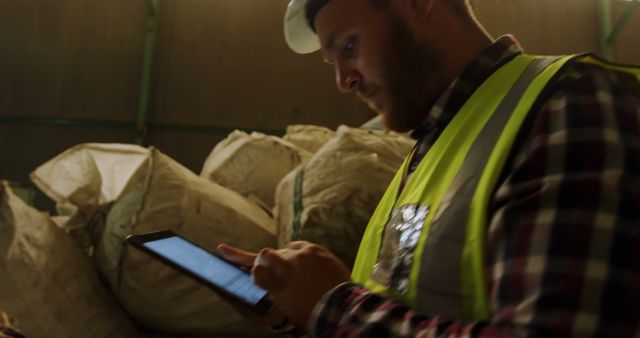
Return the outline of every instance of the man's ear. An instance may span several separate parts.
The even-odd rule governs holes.
[[[429,17],[432,11],[433,5],[436,0],[410,0],[411,5],[416,15],[419,19],[425,19]]]

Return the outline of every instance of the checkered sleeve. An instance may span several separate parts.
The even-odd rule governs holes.
[[[391,299],[374,294],[357,284],[345,283],[326,294],[314,310],[308,331],[315,337],[634,337],[640,337],[640,86],[635,78],[595,66],[577,63],[569,66],[549,88],[532,112],[528,126],[517,142],[492,200],[487,241],[486,270],[492,314],[489,322],[457,323],[418,314]]]

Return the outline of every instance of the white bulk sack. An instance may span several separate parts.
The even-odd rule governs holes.
[[[100,205],[92,208],[104,216],[88,215],[90,229],[86,229],[94,244],[94,257],[98,268],[106,277],[113,291],[126,309],[138,322],[157,331],[208,337],[244,336],[249,337],[266,335],[265,330],[242,319],[231,306],[218,297],[216,293],[135,248],[125,245],[122,238],[131,233],[141,233],[162,229],[172,229],[210,250],[223,242],[248,250],[257,250],[275,244],[275,221],[256,205],[237,193],[198,176],[154,148],[146,149],[136,146],[88,144],[75,147],[42,166],[31,175],[39,186],[46,183],[45,191],[56,191],[49,196],[60,196],[57,202],[65,204],[72,200],[60,192],[84,191],[88,201],[99,201]],[[49,179],[63,176],[60,171],[73,168],[100,181],[79,180],[84,186],[71,187],[72,182]],[[121,161],[120,156],[129,157],[131,153],[144,154],[143,160]],[[114,182],[101,174],[107,171],[120,179]],[[86,158],[93,158],[93,167],[81,167],[78,163],[92,163]],[[116,196],[115,201],[103,196]],[[77,205],[80,213],[84,205]]]
[[[346,263],[352,266],[364,230],[379,201],[404,158],[410,151],[414,141],[401,135],[379,131],[368,131],[342,126],[337,129],[337,136],[320,149],[308,162],[286,176],[280,183],[277,189],[275,215],[278,222],[278,245],[281,247],[292,240],[306,240],[326,246]]]
[[[312,125],[289,125],[286,129],[286,133],[283,137],[283,139],[295,145],[312,153],[317,152],[321,147],[335,136],[335,132],[332,130],[322,126]]]
[[[359,127],[360,129],[371,130],[387,130],[387,129],[383,124],[381,119],[381,115],[378,115],[363,124]]]
[[[300,164],[307,160],[312,154],[298,147],[277,137],[255,132],[248,134],[241,131],[235,131],[215,147],[203,165],[201,176],[244,195],[255,201],[266,209],[271,211],[275,204],[274,198],[277,185],[284,176]]]
[[[17,321],[21,332],[30,338],[58,338],[81,337],[85,338],[138,337],[137,329],[113,299],[105,285],[100,282],[96,271],[90,260],[72,239],[60,229],[43,213],[30,207],[12,193],[7,183],[0,183],[0,308],[11,314]]]
[[[139,146],[122,144],[101,144],[93,143],[73,147],[36,169],[30,176],[35,185],[58,204],[58,211],[61,216],[72,216],[63,225],[66,231],[80,243],[83,248],[89,248],[93,246],[92,233],[100,232],[104,224],[104,219],[113,202],[118,199],[132,181],[132,177],[149,158],[149,150]]]

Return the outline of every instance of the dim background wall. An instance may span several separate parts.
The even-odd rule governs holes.
[[[598,16],[596,0],[471,0],[475,7],[478,18],[484,24],[488,31],[496,37],[506,33],[512,33],[517,37],[527,52],[542,54],[553,54],[591,52],[597,51],[598,43]],[[616,61],[624,63],[640,63],[640,10],[636,10],[631,20],[619,38],[614,48],[614,56]],[[630,3],[626,1],[613,0],[612,5],[612,18],[614,25]]]
[[[339,94],[336,89],[331,66],[322,63],[320,54],[297,56],[287,49],[282,37],[282,17],[288,0],[160,0],[158,41],[153,72],[150,118],[153,123],[192,125],[215,127],[198,131],[186,131],[173,128],[150,129],[148,142],[195,171],[199,171],[201,164],[213,146],[234,128],[282,131],[288,124],[301,123],[319,124],[334,128],[340,124],[359,125],[374,115],[353,97]],[[129,127],[136,119],[146,29],[144,0],[0,0],[0,117],[19,116],[55,117],[118,122],[122,124],[82,126],[35,125],[16,122],[0,124],[0,178],[24,182],[35,167],[69,147],[82,142],[134,142],[136,131]],[[478,17],[495,37],[508,32],[514,33],[528,52],[554,54],[595,50],[597,43],[597,16],[595,0],[475,0]],[[639,38],[631,32],[640,32],[640,13],[636,13],[620,39],[614,53],[619,61],[639,63],[640,58]],[[620,16],[626,3],[614,3],[614,17]]]

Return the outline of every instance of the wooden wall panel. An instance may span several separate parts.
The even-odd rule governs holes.
[[[623,63],[640,65],[640,7],[634,12],[631,20],[624,29],[620,35],[614,47],[614,54],[617,61]],[[623,1],[615,1],[613,7],[613,12],[614,24],[618,20],[629,4],[629,2]]]
[[[353,97],[336,93],[331,66],[321,64],[319,54],[297,56],[286,48],[282,36],[282,16],[287,0],[160,0],[160,29],[154,78],[152,118],[157,121],[253,128],[280,128],[291,123],[313,123],[334,126],[340,123],[357,124],[373,115]],[[143,1],[119,0],[103,1],[81,0],[33,0],[5,1],[0,2],[0,114],[133,119],[137,106],[146,14]],[[596,50],[596,0],[475,0],[478,16],[494,36],[512,31],[529,52],[550,54]],[[615,49],[619,59],[632,63],[640,52],[634,31],[640,24],[637,13]],[[618,1],[614,7],[618,16],[625,2]]]
[[[541,54],[556,54],[590,52],[597,52],[598,44],[598,21],[597,4],[595,0],[472,0],[475,4],[477,16],[491,34],[496,37],[506,33],[513,33],[519,40],[527,52]],[[640,64],[640,10],[636,10],[630,22],[621,35],[614,49],[615,61]],[[612,20],[614,25],[630,2],[626,1],[612,0]]]
[[[145,24],[144,1],[116,0],[105,1],[89,0],[58,0],[54,1],[34,0],[0,0],[0,114],[11,115],[61,116],[68,117],[102,119],[133,120],[136,114]]]
[[[475,5],[477,16],[491,34],[495,37],[508,33],[514,34],[527,52],[539,54],[558,54],[591,51],[597,49],[597,15],[596,2],[591,0],[475,0]]]
[[[166,122],[199,123],[229,126],[280,128],[292,123],[313,123],[334,127],[340,123],[358,125],[373,115],[370,111],[352,97],[338,93],[334,84],[332,67],[322,64],[320,54],[301,56],[293,54],[286,46],[282,34],[282,18],[287,2],[282,0],[197,0],[177,1],[161,1],[161,27],[154,97],[154,119]]]

